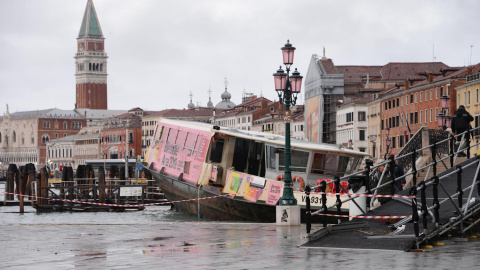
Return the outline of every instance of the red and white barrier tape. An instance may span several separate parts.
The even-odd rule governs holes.
[[[400,219],[413,217],[411,215],[407,216],[358,216],[342,215],[330,214],[316,213],[312,213],[312,215],[319,215],[337,217],[345,217],[352,218],[371,219]]]
[[[413,199],[417,197],[413,196],[397,195],[387,195],[363,194],[359,194],[351,193],[353,194],[339,193],[335,193],[311,192],[311,194],[319,195],[326,194],[328,197],[328,195],[333,196],[339,195],[355,197],[369,197],[388,198],[402,198]]]
[[[56,201],[61,201],[75,203],[94,205],[106,206],[119,207],[136,208],[134,207],[151,206],[158,205],[175,203],[193,201],[209,199],[221,197],[231,196],[231,194],[225,194],[221,195],[208,197],[205,197],[193,199],[174,201],[153,203],[144,204],[124,205],[100,203],[82,201],[74,200],[62,199],[54,198],[36,197],[38,199],[44,199]],[[14,195],[26,197],[35,197],[35,196],[24,195],[20,194],[5,192],[1,192],[1,193]]]
[[[234,194],[226,194],[215,196],[205,197],[194,199],[183,200],[167,202],[152,203],[144,204],[126,205],[122,205],[102,203],[98,203],[82,201],[74,200],[63,199],[53,198],[37,197],[37,199],[45,199],[55,201],[60,201],[83,204],[104,206],[119,207],[133,208],[138,207],[159,205],[166,204],[184,202],[202,200],[210,199],[214,198],[231,196]],[[411,216],[357,216],[343,215],[331,214],[317,213],[315,212],[311,215],[319,215],[337,217],[355,218],[370,219],[400,219],[413,217]],[[2,192],[0,193],[15,195],[25,197],[36,197],[34,196],[26,195],[6,192]],[[378,196],[390,196],[388,195],[375,195]]]

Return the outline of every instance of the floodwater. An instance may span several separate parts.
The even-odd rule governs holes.
[[[82,212],[75,213],[63,212],[37,214],[33,208],[27,206],[24,214],[19,214],[19,206],[2,206],[0,210],[0,269],[131,269],[135,267],[139,269],[296,269],[318,268],[339,269],[379,269],[384,268],[407,269],[451,269],[460,267],[470,269],[478,269],[478,253],[480,249],[480,240],[436,247],[423,253],[372,250],[306,249],[298,247],[306,241],[305,226],[281,227],[272,224],[199,221],[194,217],[172,211],[166,206],[151,206],[142,211],[88,213]],[[312,229],[320,229],[317,225]]]

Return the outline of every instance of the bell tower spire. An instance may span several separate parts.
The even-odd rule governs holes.
[[[94,5],[92,0],[88,0],[79,33],[77,39],[77,51],[75,55],[76,73],[75,72],[76,82],[76,108],[103,109],[108,109],[107,90],[107,55],[104,50],[104,39],[103,34]]]

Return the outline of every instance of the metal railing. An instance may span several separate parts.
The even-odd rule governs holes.
[[[337,200],[334,205],[327,206],[325,194],[326,181],[322,181],[319,185],[312,187],[312,191],[318,188],[322,191],[322,208],[314,213],[326,213],[329,208],[337,207],[339,215],[341,205],[358,197],[349,195],[343,202],[338,194],[341,189],[348,194],[347,190],[340,184],[340,180],[347,179],[360,176],[364,178],[364,184],[367,190],[365,194],[376,194],[381,187],[390,186],[389,193],[384,195],[393,195],[398,192],[395,188],[396,181],[411,175],[412,179],[412,187],[408,190],[413,199],[393,198],[412,205],[412,215],[398,222],[395,226],[398,227],[413,220],[417,247],[421,243],[455,229],[459,228],[459,234],[463,235],[476,224],[480,223],[480,219],[475,221],[468,220],[475,214],[480,211],[480,205],[474,197],[475,187],[477,187],[478,196],[480,196],[480,155],[474,160],[467,161],[453,168],[456,160],[460,153],[466,152],[465,156],[470,159],[471,149],[480,144],[470,145],[472,135],[479,127],[459,134],[448,137],[448,134],[442,131],[435,131],[429,132],[429,140],[431,144],[425,147],[421,147],[421,132],[418,131],[403,151],[398,154],[396,159],[390,159],[375,165],[367,162],[366,169],[341,177],[335,177],[335,187],[337,195]],[[450,217],[450,222],[440,226],[440,206],[449,202],[457,209],[458,216]],[[472,166],[476,166],[475,176],[466,188],[462,188],[463,179],[462,174],[463,170]],[[457,173],[457,188],[453,194],[449,194],[441,180],[448,178]],[[421,155],[425,149],[429,151],[431,160],[424,166],[416,168],[417,157]],[[380,178],[376,187],[371,187],[372,172],[385,165],[385,170],[381,175],[377,172]],[[393,166],[396,160],[408,172],[403,175],[395,176]],[[417,183],[417,172],[426,169],[432,173],[432,177],[423,179]],[[433,195],[432,205],[427,206],[426,189],[430,187]],[[446,163],[450,165],[449,170],[438,174],[436,169],[439,164],[447,167]],[[428,217],[430,217],[435,226],[434,230],[428,231],[427,225]],[[445,192],[448,198],[440,199],[438,195],[439,187]],[[371,208],[375,199],[367,198],[367,207]],[[421,215],[423,232],[421,235],[418,222]],[[390,181],[382,182],[386,173],[390,176]],[[468,192],[468,197],[465,204],[462,196]],[[469,226],[465,227],[464,223],[471,221]],[[328,217],[324,216],[324,227]],[[420,197],[421,202],[417,203],[417,197]]]

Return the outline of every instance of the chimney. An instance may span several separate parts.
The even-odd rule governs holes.
[[[410,83],[410,82],[408,79],[407,82],[406,80],[404,84],[405,90],[409,89]]]

